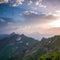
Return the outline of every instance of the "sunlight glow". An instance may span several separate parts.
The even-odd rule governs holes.
[[[56,16],[60,17],[60,10],[57,10],[55,14],[52,15]]]
[[[48,24],[52,27],[60,27],[60,18],[56,20]]]

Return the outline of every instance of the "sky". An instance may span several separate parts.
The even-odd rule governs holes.
[[[36,34],[34,33],[43,34],[50,35],[48,34],[55,35],[59,35],[60,33],[60,0],[0,0],[0,34],[9,34],[13,32],[15,32],[21,34],[21,33],[26,34],[34,34],[32,33]]]

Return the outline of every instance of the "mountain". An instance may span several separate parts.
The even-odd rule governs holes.
[[[44,37],[45,38],[49,38],[55,35],[49,34],[41,34],[37,32],[33,32],[35,33],[28,34],[26,35],[32,37],[39,40],[39,41]]]
[[[1,40],[0,41],[0,60],[18,60],[22,59],[24,55],[27,50],[31,50],[35,45],[39,43],[38,40],[36,40],[32,38],[28,37],[23,34],[20,35],[18,34],[13,33],[11,34],[7,37]]]
[[[13,31],[13,33],[4,38],[0,40],[0,60],[60,60],[60,35],[55,36],[48,38],[42,38],[40,41],[30,37],[23,35],[25,34],[18,35],[20,34],[15,34]]]
[[[38,45],[35,46],[32,50],[27,53],[26,54],[23,59],[24,60],[60,60],[60,34],[59,36],[55,36],[50,38],[45,39],[47,38],[43,38]],[[33,49],[34,49],[34,50],[33,51]],[[31,54],[31,52],[32,52],[32,53]]]

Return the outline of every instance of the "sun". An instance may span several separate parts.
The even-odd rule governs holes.
[[[60,18],[58,18],[58,19],[54,21],[49,23],[50,27],[60,27]]]

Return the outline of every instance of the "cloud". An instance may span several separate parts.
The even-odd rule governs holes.
[[[6,18],[0,17],[0,28],[3,28],[9,24],[10,24],[14,21],[13,20],[12,18]]]
[[[6,22],[2,23],[2,25],[1,25],[2,26],[2,25],[4,25],[3,27],[0,27],[1,29],[0,29],[0,32],[1,32],[0,34],[4,34],[5,33],[7,34],[7,33],[16,32],[16,33],[25,33],[26,34],[27,33],[28,34],[29,33],[29,34],[34,32],[37,32],[42,34],[50,34],[51,32],[52,34],[58,34],[60,30],[60,28],[51,28],[51,29],[48,29],[49,26],[46,23],[48,23],[48,21],[52,21],[52,19],[55,19],[55,17],[51,15],[45,15],[45,14],[38,15],[33,13],[34,14],[30,13],[29,15],[26,15],[26,16],[30,16],[32,14],[32,16],[28,19],[27,20],[25,20],[25,22],[22,23],[21,22],[14,22],[10,20],[9,22],[9,19],[8,20],[4,20]],[[30,18],[33,18],[31,21]],[[1,20],[1,22],[4,22]],[[31,23],[30,25],[29,23]],[[7,18],[4,18],[7,19]],[[57,30],[57,33],[56,33]],[[32,17],[32,16],[34,16]],[[34,18],[36,18],[34,19]],[[51,19],[49,20],[49,19]],[[39,18],[39,19],[38,19]],[[4,24],[5,24],[5,25]]]
[[[54,20],[58,19],[57,18],[57,17],[52,15],[40,14],[40,16],[37,12],[33,11],[25,11],[24,14],[25,21],[23,22],[30,23],[39,23],[46,22]]]
[[[33,3],[32,0],[30,0],[28,3],[28,5],[31,5]]]
[[[60,35],[60,27],[56,27],[58,28],[53,28],[47,29],[42,31],[42,33],[49,34]]]
[[[6,33],[14,31],[18,32],[22,31],[20,32],[29,32],[27,33],[31,32],[35,32],[46,33],[44,32],[49,33],[50,32],[52,31],[53,32],[55,30],[57,30],[55,32],[59,30],[60,30],[60,29],[56,29],[57,28],[53,29],[51,29],[51,31],[49,30],[50,31],[48,32],[48,30],[43,30],[45,29],[48,29],[49,27],[47,24],[47,23],[57,19],[59,17],[55,16],[58,15],[60,16],[60,0],[0,0],[0,8],[1,10],[0,14],[1,12],[0,16],[5,17],[13,17],[11,18],[0,18],[0,32],[2,33]],[[1,3],[5,3],[4,5]],[[56,12],[55,15],[53,13]],[[5,5],[6,4],[6,7]],[[49,14],[50,13],[52,14]],[[13,20],[14,19],[16,20]],[[20,27],[21,26],[23,27]]]
[[[37,12],[33,11],[25,11],[24,14],[26,15],[35,14],[39,14]]]
[[[46,8],[46,6],[42,4],[42,0],[37,0],[35,3],[36,6]]]
[[[0,4],[3,3],[10,3],[10,5],[14,6],[14,7],[19,5],[23,5],[22,4],[24,0],[0,0]]]
[[[0,0],[0,4],[3,3],[8,3],[8,0]]]
[[[8,17],[3,18],[5,17],[0,17],[0,21],[5,22],[13,22],[13,19],[11,18],[6,18]]]
[[[4,19],[0,19],[0,22],[5,22],[5,20]]]
[[[14,0],[16,1],[12,0],[10,2],[14,8],[16,6],[23,5],[21,4],[25,1],[23,0]]]
[[[52,12],[52,13],[56,11],[56,10],[60,10],[60,0],[42,0],[42,4],[45,5],[48,12]]]

